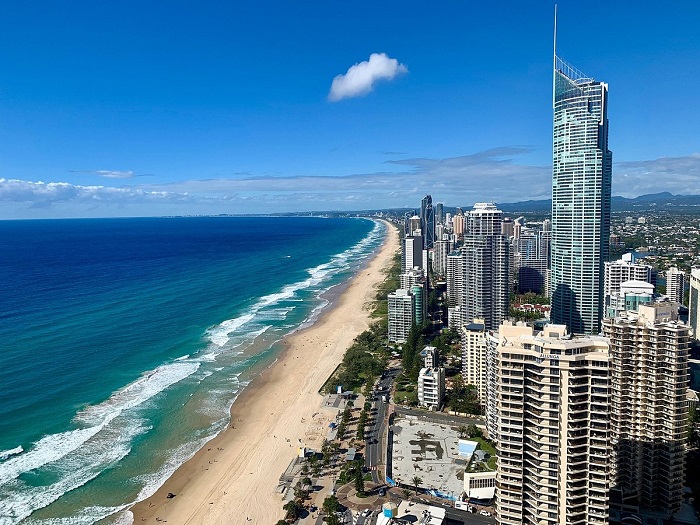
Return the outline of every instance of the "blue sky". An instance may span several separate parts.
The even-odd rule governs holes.
[[[456,2],[273,1],[239,2],[93,2],[5,2],[0,19],[0,218],[122,216],[348,210],[419,205],[420,197],[431,192],[433,200],[460,207],[482,200],[505,202],[549,197],[551,189],[551,81],[553,1]],[[610,147],[614,152],[613,194],[628,196],[664,191],[700,194],[700,3],[694,1],[658,2],[594,2],[559,2],[558,54],[587,74],[610,84]]]

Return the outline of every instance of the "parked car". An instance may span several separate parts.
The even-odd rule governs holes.
[[[479,513],[480,515],[487,516],[491,516],[491,513],[485,510],[481,510]]]

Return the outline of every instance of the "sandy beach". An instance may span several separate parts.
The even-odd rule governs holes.
[[[397,229],[390,225],[388,236],[379,252],[359,274],[355,276],[333,306],[310,327],[285,338],[286,348],[275,363],[251,382],[232,406],[230,426],[178,469],[153,496],[135,505],[132,509],[135,524],[153,524],[167,522],[171,524],[236,524],[240,523],[273,524],[284,517],[283,502],[276,490],[280,477],[296,454],[300,445],[319,449],[333,414],[320,408],[322,398],[317,392],[334,370],[355,337],[369,326],[368,303],[373,300],[376,287],[384,278],[383,269],[388,267],[399,246]],[[167,498],[168,493],[174,493],[175,497]]]

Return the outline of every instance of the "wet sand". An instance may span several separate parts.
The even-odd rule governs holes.
[[[392,258],[399,247],[397,229],[390,225],[384,245],[369,263],[350,283],[334,304],[311,326],[285,338],[285,348],[278,359],[246,388],[232,406],[230,426],[178,469],[153,496],[133,506],[134,523],[207,524],[236,524],[240,523],[273,524],[284,517],[283,501],[277,491],[279,479],[302,445],[319,450],[326,433],[332,413],[320,409],[322,398],[317,392],[335,369],[355,337],[370,326],[369,306],[375,295],[377,285],[384,280],[383,270],[390,266]],[[176,494],[174,498],[167,498],[168,493]]]

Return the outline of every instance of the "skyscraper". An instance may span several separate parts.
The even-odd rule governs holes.
[[[405,343],[407,339],[409,331],[415,322],[415,299],[413,295],[409,290],[403,289],[399,289],[388,294],[388,339],[390,343]]]
[[[700,268],[692,268],[690,275],[689,315],[689,323],[692,329],[694,339],[700,339]]]
[[[558,57],[555,50],[554,60],[553,105],[553,155],[552,222],[550,289],[552,296],[552,322],[567,325],[571,333],[599,333],[604,308],[603,293],[604,262],[607,258],[610,227],[611,188],[612,174],[612,153],[608,148],[608,85],[590,78]]]
[[[463,297],[461,305],[462,324],[470,323],[475,319],[482,319],[487,330],[497,329],[500,323],[508,316],[510,284],[509,271],[510,249],[507,237],[501,234],[502,212],[490,203],[476,203],[467,218],[467,232],[464,237],[464,243],[461,249],[463,277]]]
[[[570,337],[564,325],[547,325],[542,333],[534,334],[531,327],[504,324],[499,328],[499,342],[495,349],[495,374],[498,384],[495,394],[497,417],[498,460],[496,503],[498,523],[504,525],[536,524],[541,525],[575,524],[588,525],[608,523],[609,387],[608,365],[610,361],[606,339],[599,337]]]
[[[426,195],[421,201],[421,212],[420,216],[421,224],[421,228],[424,238],[424,249],[432,249],[435,238],[435,218],[431,195]]]
[[[666,272],[666,295],[672,300],[679,304],[683,304],[685,296],[685,273],[676,267],[671,267]]]
[[[445,222],[444,209],[443,203],[437,203],[435,207],[435,221],[436,225],[439,224],[443,224],[443,226]]]
[[[676,303],[655,303],[639,306],[639,312],[623,312],[616,318],[603,320],[604,335],[610,340],[611,358],[611,402],[612,482],[611,507],[624,511],[655,510],[671,515],[680,509],[683,496],[685,457],[688,432],[688,406],[686,396],[689,373],[690,328],[678,321]]]

